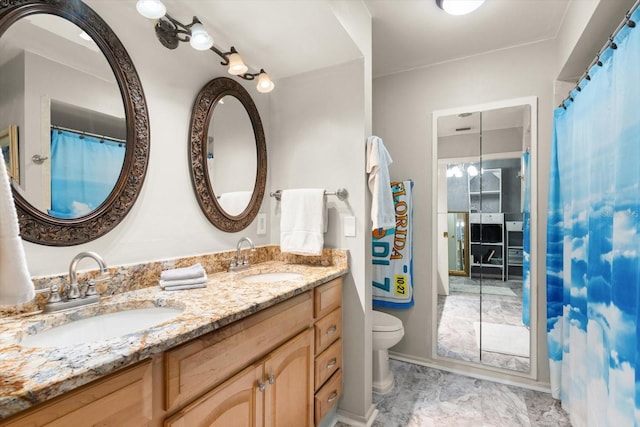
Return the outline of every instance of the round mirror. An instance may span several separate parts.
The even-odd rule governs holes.
[[[0,128],[16,129],[15,140],[9,143],[16,153],[11,157],[17,164],[11,170],[12,186],[21,229],[21,235],[25,240],[46,245],[65,246],[84,243],[103,235],[116,226],[129,211],[136,199],[145,176],[149,149],[148,114],[140,80],[125,49],[107,24],[92,10],[80,1],[25,1],[18,5],[0,6]]]
[[[239,231],[247,227],[255,218],[259,210],[264,194],[266,182],[266,145],[264,133],[258,111],[249,94],[240,84],[231,79],[223,77],[214,79],[205,85],[198,95],[194,104],[190,134],[189,149],[191,161],[191,175],[197,200],[208,219],[220,230],[232,232]]]

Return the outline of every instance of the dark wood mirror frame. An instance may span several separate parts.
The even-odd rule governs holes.
[[[22,238],[33,243],[52,246],[69,246],[85,243],[106,234],[122,221],[136,201],[144,180],[148,163],[150,141],[148,111],[141,82],[131,59],[126,50],[116,35],[98,14],[85,4],[77,0],[14,0],[0,1],[0,37],[13,23],[27,16],[35,14],[49,14],[59,16],[75,24],[87,33],[95,42],[105,56],[116,78],[123,100],[127,130],[127,146],[122,169],[118,180],[113,190],[104,202],[88,215],[75,219],[60,219],[49,216],[35,208],[16,191],[13,192]]]
[[[190,128],[189,151],[192,182],[197,200],[202,210],[211,223],[221,230],[228,232],[237,232],[246,228],[256,217],[261,205],[265,191],[267,171],[267,157],[265,136],[259,113],[251,97],[244,87],[234,80],[224,77],[220,77],[209,81],[202,89],[195,100]],[[247,207],[240,215],[234,216],[230,215],[221,208],[212,187],[207,166],[207,140],[211,118],[220,99],[228,95],[233,96],[241,102],[247,112],[252,124],[256,145],[257,163],[256,179],[251,199]]]

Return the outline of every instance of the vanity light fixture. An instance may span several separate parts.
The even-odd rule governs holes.
[[[465,15],[474,11],[478,8],[483,4],[485,0],[436,0],[436,5],[447,13],[451,15]]]
[[[195,50],[211,50],[223,59],[221,65],[228,67],[229,74],[235,75],[245,80],[257,80],[257,90],[262,93],[269,93],[276,87],[264,69],[252,74],[233,45],[228,52],[223,52],[214,45],[213,39],[195,15],[190,24],[184,24],[167,14],[165,5],[159,0],[138,0],[136,6],[137,11],[144,17],[157,20],[155,24],[156,35],[161,44],[169,49],[176,49],[181,42],[188,42]]]

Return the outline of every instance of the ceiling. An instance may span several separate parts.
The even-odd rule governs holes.
[[[377,77],[525,44],[556,38],[571,1],[567,0],[488,0],[474,13],[464,16],[450,16],[438,8],[434,0],[361,0],[371,13],[373,28],[373,76]],[[332,0],[163,0],[170,15],[184,23],[190,23],[193,16],[197,16],[214,38],[216,46],[224,51],[234,45],[254,72],[263,67],[275,80],[333,66],[362,58],[361,53],[332,10]],[[128,22],[128,28],[139,33],[153,31],[153,22],[135,13],[135,0],[119,3],[123,7],[113,12],[113,0],[85,0],[91,7],[104,14],[108,23],[114,13]],[[220,61],[214,54],[192,51],[186,46],[181,46],[173,55],[175,60],[194,64],[207,63],[215,64]],[[596,40],[584,52],[589,61],[606,36],[590,30]],[[634,0],[600,0],[603,8],[615,9],[615,16],[621,16],[612,5],[629,3]],[[585,59],[576,58],[577,68],[583,71]],[[154,49],[164,50],[158,42]]]
[[[373,75],[376,77],[514,46],[555,38],[570,0],[488,0],[475,12],[466,16],[450,16],[438,8],[434,0],[362,0],[372,16],[373,36]],[[225,47],[234,45],[252,68],[264,67],[276,79],[290,76],[351,61],[362,56],[331,10],[331,0],[164,0],[170,14],[187,23],[196,14],[215,37],[217,45]]]
[[[554,39],[557,35],[570,0],[487,0],[481,7],[471,14],[463,16],[450,16],[437,7],[435,0],[363,0],[372,14],[373,28],[373,75],[377,77],[410,69],[424,67],[456,59],[549,39]]]

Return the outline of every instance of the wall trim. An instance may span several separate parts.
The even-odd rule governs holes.
[[[513,377],[508,375],[502,376],[494,376],[491,371],[488,371],[482,367],[475,368],[475,367],[457,365],[446,361],[435,361],[423,359],[395,352],[389,352],[389,357],[392,359],[440,370],[456,374],[507,385],[519,387],[532,390],[551,394],[550,384],[536,381],[531,381],[523,377]]]

